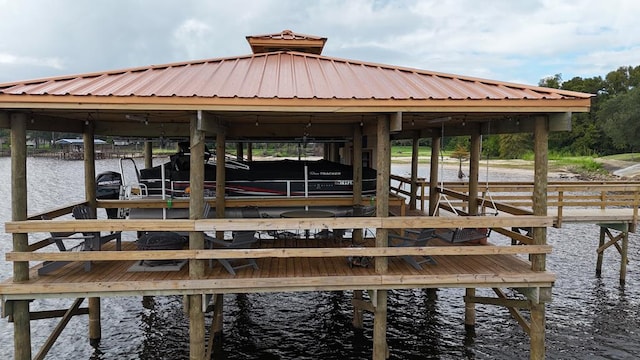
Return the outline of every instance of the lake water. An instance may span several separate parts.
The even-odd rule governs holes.
[[[618,283],[619,255],[607,250],[601,279],[594,275],[599,228],[594,225],[565,224],[561,229],[548,229],[548,241],[555,249],[548,257],[548,269],[559,276],[553,290],[553,300],[547,307],[547,359],[636,359],[640,353],[640,284],[639,279],[640,239],[635,233],[630,236],[629,261],[626,286]],[[321,293],[293,293],[225,295],[224,331],[225,337],[220,359],[370,359],[372,352],[372,317],[365,314],[365,331],[354,331],[351,326],[351,292],[325,292]],[[463,289],[440,289],[434,294],[424,290],[389,291],[388,337],[391,359],[503,359],[528,358],[529,340],[505,308],[477,305],[476,336],[466,336],[464,329]],[[98,351],[88,346],[87,316],[73,318],[49,354],[49,359],[188,359],[188,321],[182,311],[182,297],[155,297],[146,303],[141,297],[105,298],[102,303],[102,340]],[[28,158],[29,214],[83,199],[83,162]],[[11,275],[11,264],[4,260],[4,253],[11,250],[11,236],[4,233],[4,222],[10,220],[10,158],[0,158],[0,194],[6,199],[4,207],[0,207],[0,221],[3,225],[0,235],[0,278],[5,279]],[[0,359],[13,359],[13,325],[2,319],[0,323]],[[32,321],[34,354],[55,326],[56,320]],[[532,176],[521,172],[491,170],[490,180],[531,180]],[[68,305],[70,300],[51,299],[31,303],[31,310],[53,309]],[[117,160],[101,160],[96,163],[97,172],[117,169]],[[393,165],[393,174],[408,175],[409,165]],[[456,180],[457,168],[447,169],[443,180]],[[500,243],[508,241],[492,234],[492,241]],[[426,176],[429,169],[421,164],[420,176]],[[493,295],[489,290],[481,289],[479,295]],[[484,169],[479,177],[485,181]]]

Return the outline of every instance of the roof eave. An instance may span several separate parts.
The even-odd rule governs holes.
[[[0,94],[0,109],[94,109],[161,110],[197,110],[314,112],[429,112],[433,111],[442,112],[531,112],[535,113],[548,112],[589,112],[591,103],[591,98],[533,99],[356,99],[341,99],[257,98],[179,97],[136,97],[98,96],[16,95]]]

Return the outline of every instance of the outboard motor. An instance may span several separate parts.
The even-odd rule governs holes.
[[[106,199],[107,200],[115,200],[119,199],[121,184],[122,186],[122,177],[120,173],[110,171],[99,173],[96,177],[96,198],[100,200]],[[117,219],[118,209],[114,208],[107,208],[106,212],[109,219]]]

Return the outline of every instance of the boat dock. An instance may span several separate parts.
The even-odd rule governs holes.
[[[609,222],[609,206],[624,207],[612,198],[603,199],[604,207],[593,213],[570,216],[567,193],[555,195],[548,181],[548,135],[554,131],[570,131],[572,114],[590,111],[590,94],[341,59],[321,55],[326,38],[284,31],[279,33],[246,37],[254,54],[232,58],[215,59],[1,84],[0,89],[0,127],[11,130],[11,220],[4,225],[13,238],[13,250],[5,255],[13,266],[13,277],[0,285],[3,315],[14,324],[14,357],[19,360],[43,359],[72,315],[88,314],[88,345],[98,347],[101,339],[101,298],[126,295],[159,296],[182,293],[189,320],[189,357],[194,360],[211,359],[213,346],[223,340],[224,293],[347,290],[353,291],[353,330],[363,328],[362,311],[373,313],[372,359],[384,360],[395,350],[387,342],[388,291],[395,289],[456,287],[466,289],[462,300],[465,330],[473,329],[477,320],[476,303],[506,307],[529,337],[529,358],[545,359],[545,314],[556,276],[546,269],[546,256],[553,252],[546,239],[547,228],[571,221]],[[215,187],[205,189],[205,149],[210,145],[219,156],[234,146],[238,162],[252,162],[252,144],[261,142],[322,143],[323,159],[348,166],[352,175],[334,184],[350,188],[341,198],[307,196],[263,198],[230,198],[225,166],[215,167]],[[189,181],[188,197],[174,201],[145,198],[141,186],[136,198],[101,199],[97,197],[95,137],[144,139],[144,169],[152,168],[152,140],[173,138],[189,142],[188,173],[182,181]],[[84,201],[36,214],[27,214],[27,134],[31,130],[82,134]],[[488,207],[479,179],[482,141],[491,135],[529,133],[533,138],[534,176],[521,205],[504,198],[492,202],[497,213],[484,217]],[[457,186],[441,186],[439,161],[445,137],[469,138],[469,182]],[[412,144],[411,173],[406,194],[393,194],[391,170],[391,140],[409,140]],[[96,218],[101,209],[168,209],[176,207],[185,209],[183,219]],[[310,210],[302,218],[227,217],[226,208],[275,207]],[[140,243],[144,232],[177,233],[175,249],[137,250],[129,234]],[[43,318],[60,318],[60,322],[36,354],[32,356],[31,322]],[[506,244],[481,245],[486,239],[476,238],[473,243],[443,243],[438,236],[474,233],[486,236],[488,228],[513,240]],[[30,303],[45,298],[77,298],[70,308],[33,312]],[[431,151],[428,181],[419,187],[418,156],[422,138],[427,140]],[[169,261],[185,264],[166,271],[136,271],[139,261]],[[350,215],[327,217],[311,208],[318,204],[354,207]],[[632,213],[624,218],[623,234],[635,229],[638,201],[636,186],[633,201],[623,206]],[[375,198],[365,197],[363,168],[375,169]],[[625,248],[607,224],[604,228],[614,239],[601,238],[603,250],[611,246]],[[60,243],[75,234],[79,252]],[[246,261],[248,266],[235,271],[228,263],[237,259]],[[496,297],[477,296],[477,288],[492,288]],[[213,322],[205,324],[206,304],[212,304]],[[374,208],[374,215],[355,210],[364,205]],[[266,233],[272,238],[256,239],[250,235]],[[505,288],[513,289],[517,297],[506,296]],[[67,215],[75,211],[80,215],[71,221]],[[369,258],[370,267],[358,267]],[[334,234],[324,240],[319,234]],[[87,308],[79,307],[88,298]]]

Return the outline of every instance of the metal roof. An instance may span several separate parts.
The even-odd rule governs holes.
[[[389,100],[528,100],[583,99],[590,98],[589,94],[496,81],[401,67],[350,60],[292,51],[280,51],[235,57],[185,62],[41,79],[0,84],[0,106],[3,101],[17,101],[11,96],[9,100],[5,95],[24,95],[67,97],[190,98],[248,99],[290,99]]]

